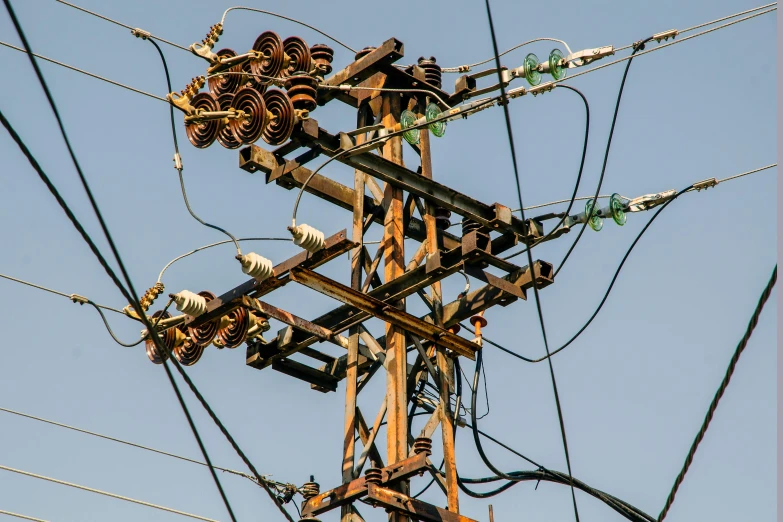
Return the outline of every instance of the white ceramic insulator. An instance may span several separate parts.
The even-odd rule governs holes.
[[[242,256],[240,261],[242,266],[242,271],[259,281],[262,281],[272,276],[274,274],[272,261],[252,252]]]
[[[298,225],[293,231],[294,239],[295,244],[313,253],[318,251],[324,248],[325,242],[324,233],[306,224]]]
[[[207,300],[202,296],[186,290],[185,290],[173,295],[177,310],[191,316],[196,317],[206,312],[207,308]]]

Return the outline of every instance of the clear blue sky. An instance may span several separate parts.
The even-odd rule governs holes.
[[[776,260],[776,170],[770,170],[678,199],[660,216],[631,255],[603,311],[581,338],[554,360],[575,476],[657,516]],[[683,187],[702,178],[728,176],[776,162],[776,19],[768,15],[637,59],[630,71],[603,190],[631,196]],[[0,356],[0,405],[196,458],[200,454],[162,368],[149,362],[142,347],[123,349],[112,342],[94,311],[57,296],[0,279],[0,327],[5,341]],[[163,264],[182,252],[224,238],[189,218],[178,190],[166,105],[51,64],[41,63],[79,157],[139,292],[153,284]],[[246,368],[242,349],[210,350],[188,372],[261,472],[300,485],[313,473],[325,490],[340,483],[344,386],[326,396],[283,374]],[[772,520],[776,509],[775,290],[672,509],[669,521]],[[90,486],[222,520],[229,519],[206,469],[0,412],[0,464]],[[0,272],[122,308],[125,303],[9,137],[0,132]],[[361,11],[353,1],[252,4],[312,23],[359,49],[395,37],[405,43],[404,65],[431,54],[445,67],[489,58],[491,45],[483,2],[368,2]],[[625,2],[564,0],[555,4],[494,1],[493,10],[501,49],[541,35],[565,39],[574,50],[605,45],[622,46],[662,30],[683,28],[759,5],[757,0]],[[166,92],[161,63],[152,45],[132,37],[126,30],[48,0],[17,0],[14,5],[35,51],[159,95]],[[192,206],[205,218],[243,236],[285,236],[295,195],[237,168],[237,151],[192,148],[177,125]],[[582,147],[584,112],[578,97],[563,89],[544,96],[518,98],[511,105],[524,201],[528,205],[570,197]],[[491,411],[480,427],[550,468],[566,470],[547,366],[525,364],[487,346],[485,356]],[[540,293],[551,346],[569,339],[596,307],[621,257],[652,213],[632,214],[623,228],[608,222],[599,234],[588,230],[555,284]],[[449,126],[446,137],[433,143],[435,178],[481,200],[517,206],[502,112],[494,108]],[[26,56],[0,46],[4,72],[0,88],[0,106],[96,239],[101,235]],[[50,520],[175,520],[177,516],[0,471],[0,508]],[[229,2],[83,0],[81,5],[184,45],[201,40]],[[594,192],[623,67],[614,66],[572,81],[588,97],[592,113],[590,144],[581,195]],[[493,499],[496,520],[573,520],[569,489],[560,485],[524,483]],[[229,245],[196,255],[174,266],[164,279],[168,291],[209,289],[218,293],[244,280]],[[544,349],[532,300],[488,311],[486,336],[529,356],[541,356]],[[310,30],[262,14],[230,13],[219,46],[245,51],[263,30],[302,36],[311,45],[324,40]],[[239,520],[280,520],[266,494],[242,478],[220,474]],[[317,317],[337,303],[291,284],[268,300],[305,318]],[[214,463],[242,471],[242,464],[195,401],[185,393]],[[330,234],[350,226],[350,214],[305,195],[299,216]],[[204,61],[164,45],[176,90],[204,71]],[[356,119],[349,108],[336,101],[312,115],[329,131],[350,130]],[[462,476],[486,475],[468,432],[458,432],[457,459]],[[582,521],[623,520],[601,502],[577,492]],[[246,247],[278,262],[297,251],[291,244],[265,243]],[[574,235],[537,248],[535,257],[558,264]],[[521,460],[487,443],[490,457],[505,470],[529,469]],[[547,41],[505,56],[504,65],[518,66],[528,51],[545,58],[553,46]],[[360,401],[367,417],[374,417],[382,394],[380,378]],[[487,503],[461,497],[462,514],[486,521]],[[116,332],[127,340],[138,336],[138,324],[110,314]],[[347,282],[348,261],[341,258],[322,270]],[[1,14],[0,39],[19,44],[8,17]],[[454,298],[464,283],[458,275],[444,286],[445,297]],[[347,183],[351,171],[331,165],[323,173]],[[351,62],[352,55],[336,47],[335,70]],[[441,506],[446,501],[434,488],[424,498]],[[369,520],[383,520],[383,512],[362,508]]]

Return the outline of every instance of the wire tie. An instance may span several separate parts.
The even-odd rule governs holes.
[[[131,30],[131,34],[138,38],[142,38],[144,41],[152,36],[150,32],[144,30],[139,28],[135,28]]]

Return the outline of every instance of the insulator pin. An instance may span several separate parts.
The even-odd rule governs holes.
[[[237,256],[242,266],[242,271],[259,281],[262,281],[272,276],[274,273],[272,261],[252,252],[244,255]]]
[[[207,308],[207,301],[205,297],[187,290],[184,290],[176,294],[172,294],[170,297],[174,300],[177,310],[191,316],[196,317],[206,312]]]
[[[289,229],[294,237],[294,243],[299,246],[313,253],[314,253],[324,248],[325,244],[325,240],[324,233],[306,224],[304,224]]]

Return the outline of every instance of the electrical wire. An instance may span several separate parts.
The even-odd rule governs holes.
[[[216,520],[192,514],[163,506],[100,490],[61,480],[17,469],[2,465],[0,465],[0,469],[42,480],[59,484],[113,498],[137,504],[156,509],[200,520],[208,522],[218,522]]]
[[[530,210],[563,203],[574,201],[592,200],[595,196],[581,196],[571,199],[571,198],[559,200],[541,204],[525,207],[525,210]],[[600,195],[595,199],[607,199],[611,197],[611,195]],[[520,209],[513,209],[512,212],[519,212]],[[626,199],[631,199],[624,196],[620,196]]]
[[[357,53],[357,51],[334,37],[310,25],[296,19],[268,11],[259,9],[241,6],[235,6],[226,9],[221,19],[221,25],[224,25],[227,14],[231,11],[236,10],[243,10],[265,14],[280,18],[306,27],[322,35],[355,54]]]
[[[593,201],[593,208],[595,207],[605,175],[611,146],[620,106],[628,73],[635,54],[644,49],[645,44],[652,40],[652,37],[647,37],[636,44],[628,62],[623,75],[618,94],[611,125],[606,147],[600,176]],[[590,216],[587,216],[576,237],[560,264],[553,274],[553,279],[559,273],[578,243],[588,225]],[[532,267],[532,257],[530,265]],[[511,258],[509,255],[506,259]]]
[[[549,359],[553,356],[566,348],[584,332],[598,314],[606,301],[617,279],[621,270],[633,249],[646,231],[662,211],[678,197],[691,189],[694,185],[689,185],[663,204],[642,229],[633,242],[622,259],[601,301],[596,309],[588,320],[578,331],[574,336],[561,346],[546,356],[536,359],[527,358],[500,346],[484,337],[484,340],[501,349],[505,352],[527,362],[536,363]]]
[[[99,18],[125,28],[132,31],[137,29],[133,27],[97,13],[63,0],[56,0],[57,2],[76,9]],[[148,38],[153,38],[164,43],[185,51],[190,52],[188,48],[164,39],[160,37],[150,34]]]
[[[435,93],[424,89],[406,88],[379,88],[375,87],[353,86],[347,85],[345,89],[340,86],[336,86],[321,84],[317,86],[319,89],[334,90],[345,90],[349,91],[354,90],[362,90],[384,92],[406,93],[411,92],[422,93],[435,98],[444,106],[449,109],[453,108],[445,102],[442,98]]]
[[[38,289],[68,298],[75,302],[75,298],[82,297],[77,294],[68,294],[49,288],[4,274],[0,273],[0,277],[11,281],[19,283]],[[123,311],[106,305],[95,304],[97,307],[120,314],[125,315]]]
[[[45,520],[32,517],[11,512],[3,510],[0,510],[0,514],[6,515],[18,518],[32,521],[37,522],[49,522]]]
[[[174,116],[174,108],[173,104],[169,104],[169,109],[172,135],[175,152],[175,169],[177,170],[184,202],[189,213],[195,220],[204,226],[221,232],[230,238],[233,242],[237,251],[237,255],[241,255],[241,250],[238,242],[235,236],[226,230],[218,226],[206,222],[199,217],[192,209],[187,196],[184,180],[182,164],[178,146]],[[169,93],[173,91],[169,71],[165,57],[161,49],[155,41],[151,38],[147,40],[154,45],[161,59],[163,65]]]
[[[127,299],[150,333],[151,339],[160,353],[170,355],[163,358],[163,366],[195,438],[210,469],[211,474],[233,520],[233,515],[213,467],[187,407],[169,368],[167,362],[172,353],[162,342],[158,333],[152,325],[143,310],[124,264],[91,191],[72,148],[55,103],[31,50],[30,46],[15,14],[9,0],[3,0],[6,9],[22,42],[55,117],[80,180],[124,278],[128,285],[126,289],[76,217],[12,126],[0,111],[1,121],[39,176],[90,248],[106,272],[123,295]],[[293,521],[280,502],[263,481],[209,407],[192,382],[183,371],[176,358],[171,358],[173,363],[202,404],[238,453],[249,467],[265,490],[289,521]]]
[[[496,56],[501,57],[521,47],[540,41],[551,41],[560,43],[565,46],[568,54],[572,54],[571,49],[565,41],[558,39],[545,37],[541,37],[521,43],[501,53]],[[490,58],[476,63],[454,67],[449,67],[441,68],[441,73],[448,73],[469,72],[474,67],[485,64],[494,60],[495,60],[495,56]]]
[[[758,322],[759,317],[771,293],[777,278],[777,263],[769,280],[758,302],[744,334],[736,348],[722,381],[712,400],[702,424],[689,450],[682,468],[676,479],[664,506],[658,518],[658,522],[663,521],[672,505],[677,492],[692,462],[696,452],[707,431],[720,401],[730,381],[740,357],[747,345]]]
[[[99,306],[91,300],[87,300],[86,304],[93,306],[100,316],[104,324],[107,331],[116,343],[124,347],[133,347],[138,345],[145,341],[145,337],[143,336],[135,342],[127,343],[120,340],[115,334],[109,324],[107,319],[105,315]]]
[[[686,37],[679,40],[674,40],[668,43],[659,45],[648,50],[636,54],[637,57],[661,50],[687,41],[731,26],[754,18],[762,15],[771,13],[777,10],[777,7],[764,11],[755,13],[755,14],[735,20],[730,22]],[[538,86],[540,89],[545,90],[550,85],[559,83],[579,77],[584,75],[629,60],[635,56],[631,55],[619,59],[596,66],[572,75],[561,80],[554,80]],[[623,47],[624,50],[637,44],[635,43],[630,46]]]
[[[95,74],[89,72],[44,56],[39,54],[32,54],[37,58],[86,75],[123,88],[149,97],[166,103],[170,103],[165,98],[152,94]],[[6,42],[0,41],[0,45],[2,45],[9,48],[24,53],[28,53],[23,49],[15,46]]]
[[[579,517],[573,482],[566,432],[563,417],[552,361],[548,358],[550,374],[567,468],[569,477],[573,508],[576,522],[579,522]],[[520,209],[525,209],[522,197],[521,183],[514,142],[508,103],[502,104],[513,169],[517,195]],[[494,473],[505,478],[514,478],[509,475],[505,474],[492,464],[481,449],[481,444],[476,430],[476,393],[478,374],[478,370],[474,376],[474,391],[471,403],[472,422],[474,426],[474,440],[484,463]],[[487,15],[501,94],[501,99],[506,99],[506,93],[503,81],[497,43],[489,0],[485,0]],[[538,286],[533,284],[536,308],[542,336],[547,354],[549,356],[549,349]],[[533,262],[531,250],[527,248],[528,267],[533,267]],[[482,351],[479,349],[477,356],[477,371],[480,364]],[[525,220],[524,210],[520,210],[522,220]]]
[[[678,35],[684,34],[703,27],[714,24],[740,16],[768,8],[774,5],[777,5],[777,1],[772,3],[757,7],[744,11],[703,23],[678,31]],[[634,45],[631,44],[615,49],[616,52],[630,48]]]
[[[195,253],[217,246],[233,242],[233,240],[229,239],[201,246],[186,253],[176,257],[166,264],[161,271],[157,280],[158,283],[160,283],[164,274],[168,268],[176,262]],[[255,238],[238,238],[236,242],[251,241],[292,241],[292,238],[259,237]]]
[[[588,148],[588,143],[590,123],[590,115],[589,104],[586,98],[582,92],[575,88],[570,86],[561,84],[556,87],[564,87],[580,96],[584,104],[586,114],[585,133],[583,143],[583,147],[578,174],[571,199],[570,200],[568,206],[560,220],[552,229],[549,233],[544,236],[530,245],[517,252],[501,258],[505,260],[511,259],[548,240],[551,236],[557,232],[559,228],[566,220],[574,204],[581,180]]]

